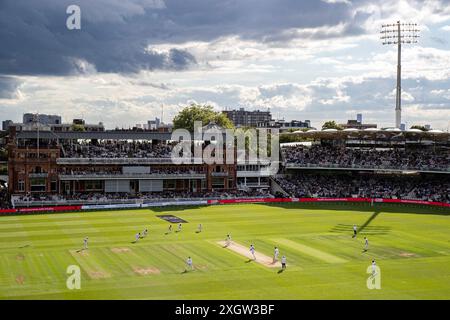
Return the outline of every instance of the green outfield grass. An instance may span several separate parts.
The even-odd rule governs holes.
[[[450,216],[439,210],[393,207],[389,209],[322,205],[306,207],[294,204],[270,205],[244,204],[189,208],[170,208],[13,216],[0,217],[0,299],[450,299]],[[284,272],[256,263],[216,244],[230,232],[233,240],[246,246],[254,244],[258,252],[271,256],[275,245],[288,257],[288,269]],[[366,286],[366,270],[374,257],[381,270],[381,290],[369,290]],[[81,269],[81,290],[66,289],[66,270],[69,265],[78,265]],[[165,234],[169,224],[155,215],[172,214],[187,221],[180,233]],[[146,227],[150,230],[148,237],[133,245],[134,235]],[[195,271],[184,273],[187,256],[192,256]],[[355,240],[351,236],[353,223],[363,228]],[[363,236],[370,238],[369,252],[363,253]],[[89,249],[80,252],[84,236],[89,236]],[[199,223],[203,223],[203,232],[195,233]]]

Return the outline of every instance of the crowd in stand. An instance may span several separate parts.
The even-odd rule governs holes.
[[[292,164],[302,166],[312,166],[325,167],[336,166],[344,168],[360,167],[365,168],[405,169],[424,170],[450,170],[450,152],[442,150],[434,151],[429,149],[411,150],[406,151],[403,149],[381,150],[371,149],[363,149],[314,145],[310,147],[300,145],[298,146],[290,146],[282,148],[282,154],[287,164]]]
[[[0,209],[7,209],[11,207],[10,204],[8,197],[7,190],[8,189],[0,189]]]
[[[173,146],[169,144],[154,144],[150,142],[143,142],[135,141],[131,142],[127,141],[119,141],[105,140],[107,141],[95,142],[84,142],[80,143],[63,145],[63,152],[62,157],[69,158],[170,158]]]
[[[153,200],[168,199],[220,199],[253,197],[273,197],[268,191],[256,190],[250,190],[246,191],[242,190],[228,190],[226,191],[208,191],[200,192],[178,191],[151,192],[130,194],[132,193],[79,193],[72,195],[65,195],[29,194],[21,196],[14,196],[14,201],[16,204],[30,202],[54,202],[79,201],[99,203],[105,203],[117,201],[136,200],[149,201]]]
[[[276,181],[287,194],[292,197],[351,197],[374,198],[403,199],[433,201],[450,203],[450,178],[446,177],[430,179],[406,177],[387,177],[339,175],[300,174],[287,178],[277,178]]]

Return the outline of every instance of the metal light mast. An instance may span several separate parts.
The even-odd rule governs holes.
[[[382,45],[389,45],[393,44],[398,46],[397,78],[396,97],[396,109],[395,107],[396,115],[396,127],[400,129],[401,123],[401,50],[402,44],[412,44],[417,43],[418,35],[419,31],[416,23],[402,23],[398,20],[397,23],[391,24],[386,24],[382,25],[381,35]]]

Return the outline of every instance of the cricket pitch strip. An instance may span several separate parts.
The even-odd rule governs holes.
[[[219,241],[218,244],[225,248],[233,251],[247,258],[265,266],[271,268],[281,268],[281,264],[279,261],[273,262],[273,258],[263,254],[256,251],[255,252],[256,260],[253,260],[253,256],[248,248],[235,242],[231,242],[228,246],[225,245],[227,245],[226,241]]]

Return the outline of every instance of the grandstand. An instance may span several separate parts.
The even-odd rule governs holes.
[[[8,197],[4,187],[1,195],[2,207],[19,207],[96,204],[131,204],[164,201],[168,199],[183,200],[286,197],[301,198],[356,198],[417,200],[450,203],[450,134],[436,131],[427,132],[369,129],[325,130],[290,133],[300,142],[281,145],[281,166],[277,175],[269,170],[270,162],[237,162],[236,155],[232,164],[208,164],[194,161],[182,164],[173,164],[171,156],[174,145],[170,133],[125,131],[81,132],[17,131],[12,128],[8,140],[9,159],[8,186],[11,202],[7,201]],[[203,141],[203,148],[210,142]]]
[[[10,134],[8,143],[9,157],[9,191],[13,207],[69,204],[114,203],[132,203],[173,199],[211,199],[248,196],[256,197],[269,196],[269,171],[260,170],[262,164],[240,163],[239,172],[235,159],[229,164],[225,162],[209,164],[190,159],[188,163],[178,164],[173,163],[171,156],[174,145],[170,133],[122,131],[82,132],[71,131],[59,133],[33,130],[15,132],[14,127]],[[202,149],[206,147],[210,141],[203,141]]]
[[[380,130],[376,129],[362,130],[353,129],[340,131],[332,130],[301,132],[292,133],[302,142],[282,145],[281,153],[285,171],[274,180],[284,190],[283,194],[294,197],[312,197],[316,198],[331,197],[401,199],[431,201],[450,203],[450,134],[436,131],[424,132],[417,130],[402,132],[395,130]]]

